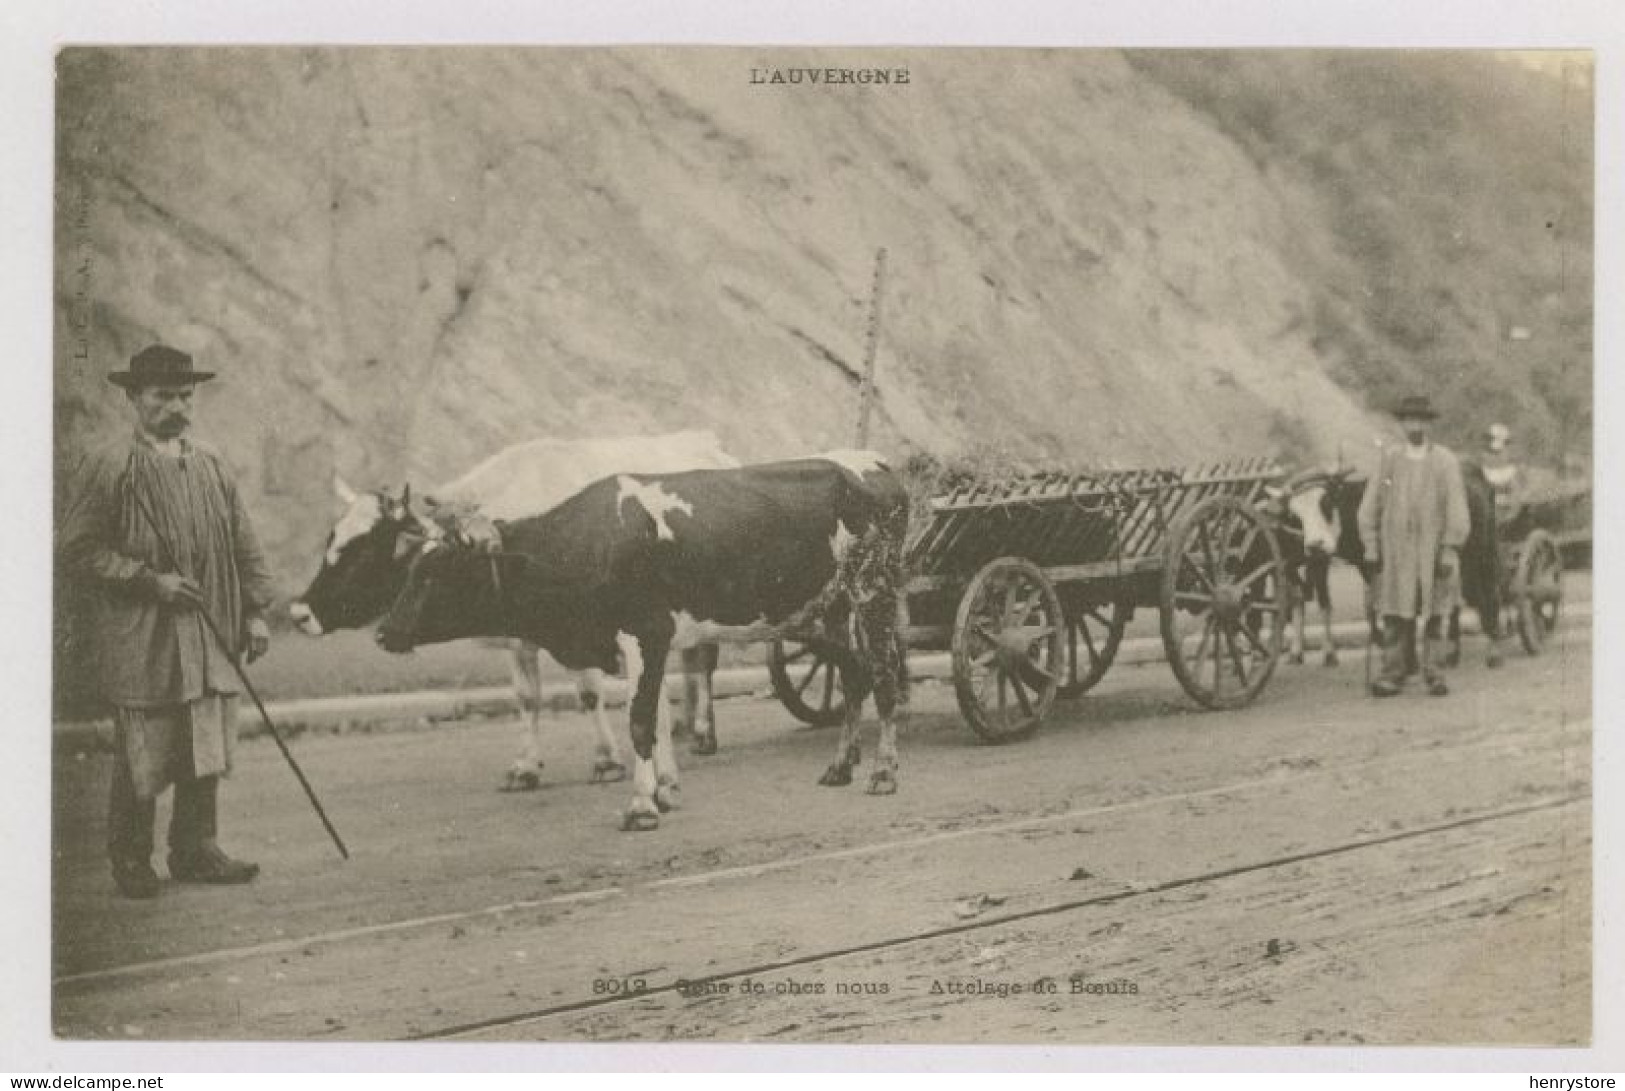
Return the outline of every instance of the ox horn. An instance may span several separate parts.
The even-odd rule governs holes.
[[[390,516],[399,518],[413,514],[412,508],[413,500],[411,487],[409,483],[403,485],[402,491],[398,499],[385,492],[383,496],[387,511]]]

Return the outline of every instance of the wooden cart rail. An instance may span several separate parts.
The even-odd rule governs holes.
[[[905,555],[913,592],[953,586],[999,556],[1019,556],[1046,570],[1053,583],[1130,574],[1158,568],[1167,531],[1180,517],[1214,496],[1231,496],[1248,505],[1256,502],[1268,484],[1284,475],[1270,458],[1254,458],[1196,468],[1114,471],[1086,474],[1043,474],[1008,482],[977,483],[932,500],[932,515],[911,538]]]

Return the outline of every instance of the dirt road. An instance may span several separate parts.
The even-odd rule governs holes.
[[[340,862],[271,745],[246,743],[223,805],[226,847],[265,866],[252,888],[167,887],[154,903],[113,898],[100,848],[108,759],[59,760],[55,783],[54,1028],[67,1038],[630,1040],[1165,1043],[1585,1043],[1591,1030],[1591,662],[1589,629],[1578,626],[1538,660],[1515,655],[1495,673],[1474,662],[1455,673],[1451,698],[1366,699],[1358,652],[1337,668],[1284,666],[1254,708],[1226,714],[1192,712],[1163,664],[1120,668],[1085,699],[1063,705],[1033,740],[1005,747],[979,746],[957,715],[950,684],[920,685],[903,742],[902,792],[888,799],[814,785],[835,746],[833,732],[798,729],[777,704],[748,698],[719,705],[723,753],[684,760],[685,807],[648,835],[617,831],[629,787],[588,785],[589,730],[580,716],[560,715],[545,788],[524,796],[494,791],[517,738],[510,722],[298,740],[298,753],[355,855]]]

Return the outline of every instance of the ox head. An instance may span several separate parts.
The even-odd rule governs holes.
[[[320,568],[305,594],[290,606],[290,615],[303,632],[315,636],[337,629],[362,627],[374,621],[387,610],[405,581],[410,560],[421,545],[439,534],[434,521],[416,511],[408,485],[398,499],[383,491],[356,492],[335,477],[335,489],[346,508],[328,536]]]
[[[491,635],[489,621],[493,608],[500,609],[500,579],[494,567],[499,561],[473,543],[439,538],[425,542],[409,563],[402,585],[376,631],[377,644],[393,653],[406,653],[421,644],[430,644],[477,635]]]
[[[1347,476],[1347,471],[1334,472],[1312,471],[1295,476],[1286,486],[1284,499],[1290,523],[1295,523],[1302,531],[1304,548],[1308,551],[1329,555],[1335,554],[1342,531],[1341,520],[1336,502],[1337,491]]]

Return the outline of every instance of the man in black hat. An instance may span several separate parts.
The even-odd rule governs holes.
[[[1383,451],[1380,468],[1366,489],[1357,520],[1368,564],[1378,569],[1372,582],[1376,610],[1383,622],[1383,668],[1371,689],[1375,696],[1390,696],[1400,691],[1406,673],[1404,648],[1408,634],[1413,637],[1418,618],[1424,622],[1419,661],[1429,693],[1441,697],[1449,688],[1438,670],[1438,651],[1442,622],[1460,602],[1460,551],[1470,531],[1469,511],[1459,463],[1453,453],[1428,438],[1429,426],[1437,415],[1426,396],[1406,397],[1394,411],[1406,440]]]
[[[257,876],[258,865],[230,858],[216,843],[218,780],[230,769],[239,683],[227,654],[252,661],[268,650],[269,630],[263,616],[273,597],[273,581],[230,469],[212,449],[189,438],[194,387],[214,374],[194,369],[190,355],[158,344],[142,351],[108,379],[123,388],[136,420],[133,433],[86,455],[75,477],[59,542],[63,566],[94,588],[88,627],[103,695],[114,706],[115,756],[109,811],[108,849],[116,886],[128,898],[156,897],[160,883],[152,865],[156,797],[171,783],[176,788],[169,832],[169,876],[178,881],[242,884]],[[221,649],[201,619],[205,610],[230,648]]]

